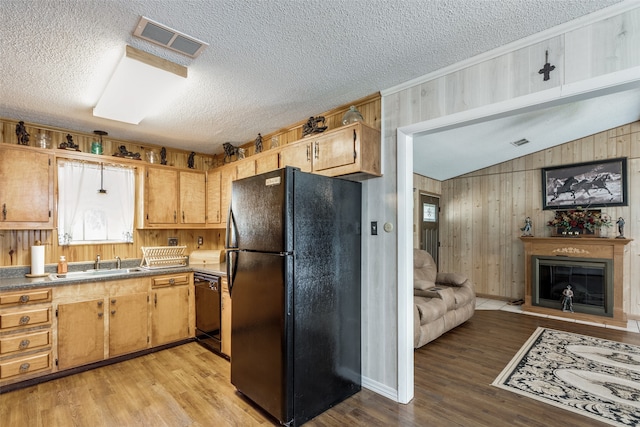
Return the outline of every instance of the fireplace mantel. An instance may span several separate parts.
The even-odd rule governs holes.
[[[625,246],[633,239],[619,238],[579,237],[524,237],[520,237],[524,244],[525,256],[525,301],[523,305],[523,310],[537,313],[618,326],[627,327],[627,322],[623,307],[623,296],[624,258]],[[582,313],[574,313],[538,306],[532,304],[532,270],[531,256],[558,256],[580,258],[596,258],[613,260],[613,317],[608,317]]]

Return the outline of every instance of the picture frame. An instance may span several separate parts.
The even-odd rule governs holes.
[[[603,207],[628,206],[627,183],[627,158],[625,157],[543,168],[541,169],[543,210],[550,210]]]

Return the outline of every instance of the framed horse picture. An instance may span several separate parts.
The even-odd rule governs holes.
[[[554,209],[566,209],[621,206],[627,206],[627,158],[621,158],[609,159],[554,167],[542,168],[543,209],[547,210]]]

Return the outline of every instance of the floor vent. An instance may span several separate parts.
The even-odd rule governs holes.
[[[179,32],[159,23],[142,16],[134,32],[134,36],[138,37],[181,53],[192,58],[198,57],[203,50],[208,46],[208,44],[187,35]]]

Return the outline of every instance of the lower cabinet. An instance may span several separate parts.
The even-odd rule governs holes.
[[[49,373],[53,370],[52,355],[52,288],[42,288],[11,292],[0,293],[0,389],[4,385],[29,379]]]
[[[152,289],[150,297],[151,313],[151,343],[153,347],[191,337],[190,318],[190,288],[193,282],[191,273],[158,277],[152,279]]]
[[[108,310],[109,314],[109,357],[112,357],[143,350],[148,347],[149,340],[148,333],[148,292],[126,295],[120,295],[109,298]]]
[[[62,370],[103,360],[105,356],[104,346],[105,338],[104,299],[99,299],[72,303],[59,304],[57,309],[58,325],[58,369]]]

